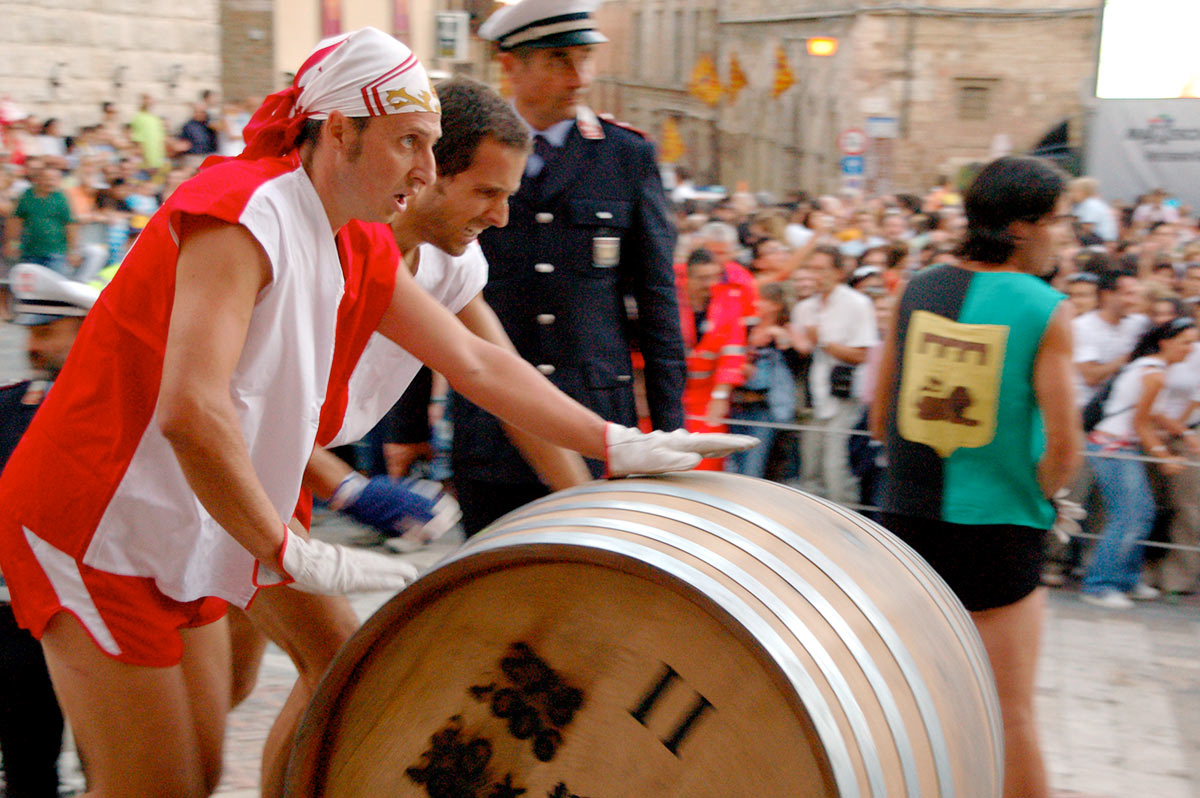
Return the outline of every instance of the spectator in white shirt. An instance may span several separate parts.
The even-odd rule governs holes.
[[[1080,407],[1085,406],[1098,386],[1121,369],[1128,361],[1129,354],[1149,325],[1148,317],[1134,311],[1144,300],[1140,283],[1131,273],[1110,271],[1100,275],[1098,281],[1099,309],[1080,316],[1073,321],[1074,361],[1077,371],[1077,401]]]
[[[1071,182],[1070,187],[1071,198],[1075,204],[1073,213],[1084,232],[1092,233],[1106,243],[1118,240],[1118,228],[1115,214],[1111,207],[1098,195],[1099,183],[1094,177],[1081,177]]]
[[[869,298],[842,283],[843,273],[840,253],[835,247],[819,246],[809,255],[805,267],[817,280],[817,293],[798,303],[793,310],[791,320],[795,349],[800,353],[813,355],[808,378],[813,419],[810,423],[823,429],[802,434],[802,479],[804,488],[841,504],[857,499],[857,482],[849,470],[846,433],[856,424],[863,408],[852,396],[859,364],[864,362],[868,350],[878,342],[874,309]]]

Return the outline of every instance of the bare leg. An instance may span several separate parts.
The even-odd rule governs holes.
[[[268,641],[264,635],[255,628],[243,610],[231,606],[227,614],[231,651],[231,709],[239,706],[253,691],[256,685],[264,651]]]
[[[296,665],[299,678],[268,735],[263,756],[262,796],[269,798],[282,795],[287,762],[300,719],[322,677],[339,649],[361,624],[348,600],[342,596],[322,596],[303,593],[284,586],[260,591],[247,614],[254,626],[284,650]]]
[[[288,762],[301,719],[314,693],[314,687],[310,685],[301,677],[296,682],[270,730],[264,745],[261,781],[261,795],[265,798],[280,798],[284,792]]]
[[[1038,740],[1034,709],[1034,685],[1044,611],[1045,589],[1039,588],[1023,599],[1008,606],[970,613],[987,651],[995,677],[1002,712],[1005,744],[1004,798],[1045,798],[1049,795],[1047,778]]]
[[[230,710],[231,677],[230,658],[230,635],[226,618],[201,627],[180,630],[185,645],[181,664],[192,712],[193,721],[202,756],[203,773],[207,796],[215,792],[219,783],[223,764],[223,749],[226,726],[225,719]]]
[[[182,664],[164,668],[134,666],[116,661],[99,650],[74,616],[62,611],[50,621],[43,636],[43,646],[55,688],[80,745],[88,754],[89,797],[98,798],[201,798],[212,793],[220,772],[225,717],[228,700],[228,676],[213,685],[201,682],[219,672],[228,673],[227,645],[220,642],[229,634],[221,622],[185,632]]]

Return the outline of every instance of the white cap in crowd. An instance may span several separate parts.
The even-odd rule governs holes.
[[[84,317],[98,298],[100,291],[96,287],[79,282],[43,266],[26,263],[14,265],[9,274],[10,287],[13,297],[14,323],[26,326],[39,326],[67,317]]]

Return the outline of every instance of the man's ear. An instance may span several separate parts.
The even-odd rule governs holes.
[[[352,126],[342,112],[334,110],[330,113],[323,126],[323,134],[327,139],[328,143],[337,151],[344,154],[348,150],[350,142],[349,137],[353,135],[356,131],[351,130]]]
[[[517,58],[513,53],[506,51],[500,51],[495,55],[498,61],[504,74],[511,75],[515,69]]]
[[[1021,246],[1028,240],[1032,233],[1036,223],[1023,220],[1018,220],[1008,223],[1007,231],[1012,238],[1013,242],[1016,246]]]

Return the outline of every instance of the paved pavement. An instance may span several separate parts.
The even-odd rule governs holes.
[[[1053,787],[1060,798],[1200,798],[1200,600],[1194,597],[1175,604],[1151,601],[1126,612],[1107,611],[1082,603],[1071,588],[1052,590],[1036,689],[1039,717]],[[258,762],[267,729],[290,689],[296,673],[287,657],[273,647],[268,650],[256,691],[229,719],[225,772],[218,794],[224,798],[248,798],[257,795]],[[10,325],[0,324],[0,376],[22,377],[21,333]],[[342,541],[362,533],[351,524],[332,516],[318,523],[317,535]],[[389,598],[384,593],[356,597],[355,608],[365,618]],[[453,548],[445,544],[410,556],[421,565],[430,565]]]

